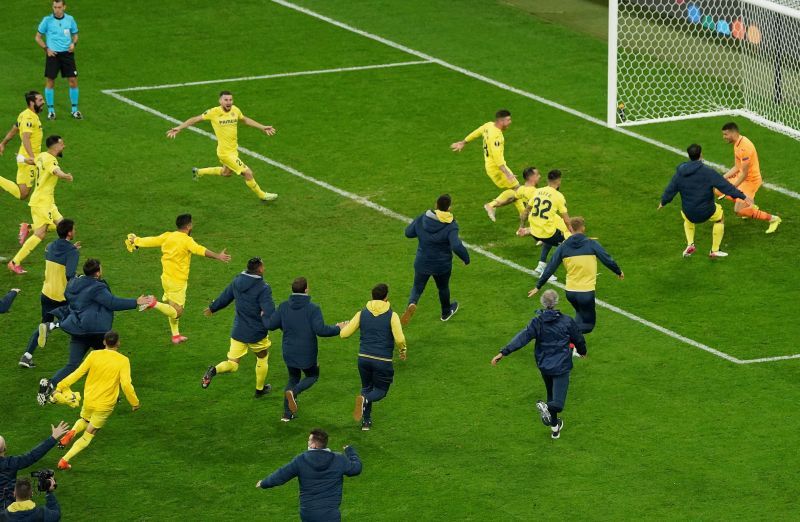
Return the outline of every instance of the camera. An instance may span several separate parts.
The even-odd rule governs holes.
[[[51,469],[43,469],[31,473],[31,477],[37,478],[38,482],[37,488],[39,492],[47,492],[51,490],[51,478],[53,482],[52,489],[56,489],[57,485],[54,478],[55,472]]]

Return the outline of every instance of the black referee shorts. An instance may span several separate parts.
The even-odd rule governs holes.
[[[54,56],[46,56],[45,73],[45,77],[52,80],[56,79],[60,71],[62,78],[71,78],[76,77],[78,73],[74,56],[74,52],[59,52]]]

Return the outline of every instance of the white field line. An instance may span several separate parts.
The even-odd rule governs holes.
[[[303,173],[291,167],[244,147],[239,147],[240,152],[257,159],[310,183],[314,184],[376,211],[384,215],[395,219],[407,224],[411,222],[411,218],[369,200],[354,193],[339,188],[333,185]],[[601,300],[597,300],[597,305],[684,343],[712,354],[736,364],[760,363],[787,359],[800,358],[800,354],[749,360],[742,360],[682,335]],[[180,120],[124,96],[115,91],[108,90],[102,92],[122,102],[175,124],[181,124]],[[465,243],[467,248],[487,258],[534,277],[533,270],[525,267],[505,258],[499,256],[479,246]],[[207,131],[193,127],[188,127],[191,131],[216,141],[215,135]],[[560,283],[550,283],[564,290],[565,286]]]
[[[553,101],[474,72],[374,34],[362,30],[311,10],[294,4],[285,0],[271,0],[272,2],[294,10],[362,36],[379,42],[412,55],[491,85],[527,98],[595,124],[608,128],[605,121]],[[622,134],[685,157],[685,151],[621,127],[613,127],[610,129]],[[763,186],[792,198],[800,200],[800,193],[771,183],[764,183]],[[719,170],[725,171],[728,169],[724,165],[711,162],[706,162],[711,166]]]
[[[349,67],[281,73],[212,80],[197,81],[180,83],[133,87],[117,89],[108,89],[102,92],[109,93],[113,93],[164,89],[203,85],[258,80],[302,76],[358,71],[399,67],[431,63],[427,60],[412,61]]]

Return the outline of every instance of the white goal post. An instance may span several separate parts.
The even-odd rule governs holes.
[[[609,0],[607,123],[608,127],[636,125],[721,115],[742,116],[764,126],[800,140],[800,0]]]

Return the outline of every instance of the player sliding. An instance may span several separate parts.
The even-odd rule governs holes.
[[[233,173],[243,177],[248,188],[264,201],[271,201],[277,199],[277,194],[264,192],[259,186],[254,178],[252,170],[239,159],[238,152],[238,124],[240,120],[247,125],[258,129],[270,137],[277,131],[271,126],[261,124],[250,118],[246,117],[238,107],[233,104],[233,94],[229,91],[221,91],[219,98],[219,106],[209,109],[202,114],[191,118],[166,132],[167,137],[174,139],[183,129],[196,124],[203,120],[210,121],[218,142],[216,152],[222,166],[203,168],[192,168],[193,179],[197,181],[200,177],[208,175],[228,177]]]
[[[518,180],[508,167],[504,158],[504,138],[503,133],[511,124],[511,113],[507,110],[498,110],[495,116],[495,120],[484,124],[469,134],[462,140],[451,144],[451,149],[455,152],[461,152],[467,143],[481,136],[483,137],[483,147],[486,173],[498,188],[504,189],[502,193],[495,199],[484,205],[487,214],[492,221],[496,221],[495,210],[510,198],[515,198],[515,193],[519,186]],[[524,202],[516,198],[514,204],[520,214],[524,211]]]
[[[722,126],[722,137],[728,143],[733,144],[734,148],[735,164],[724,176],[727,180],[753,201],[756,193],[762,184],[758,154],[752,142],[746,137],[740,134],[739,129],[736,123],[730,122]],[[734,201],[734,210],[737,215],[744,218],[750,218],[770,222],[766,232],[768,234],[774,233],[782,221],[780,217],[760,210],[758,206],[753,203],[749,203],[742,199],[737,199],[727,196],[730,200]],[[718,196],[723,197],[719,192]]]
[[[211,258],[227,263],[231,258],[224,249],[219,253],[214,252],[196,243],[191,236],[193,226],[191,214],[182,214],[177,217],[176,222],[177,231],[167,232],[155,237],[138,237],[134,234],[129,234],[125,242],[126,247],[130,253],[141,247],[160,247],[162,252],[162,274],[161,279],[164,292],[163,299],[166,303],[152,301],[149,306],[155,308],[168,317],[172,338],[172,343],[177,344],[187,341],[187,337],[181,335],[179,329],[179,318],[183,313],[185,302],[192,254]]]

